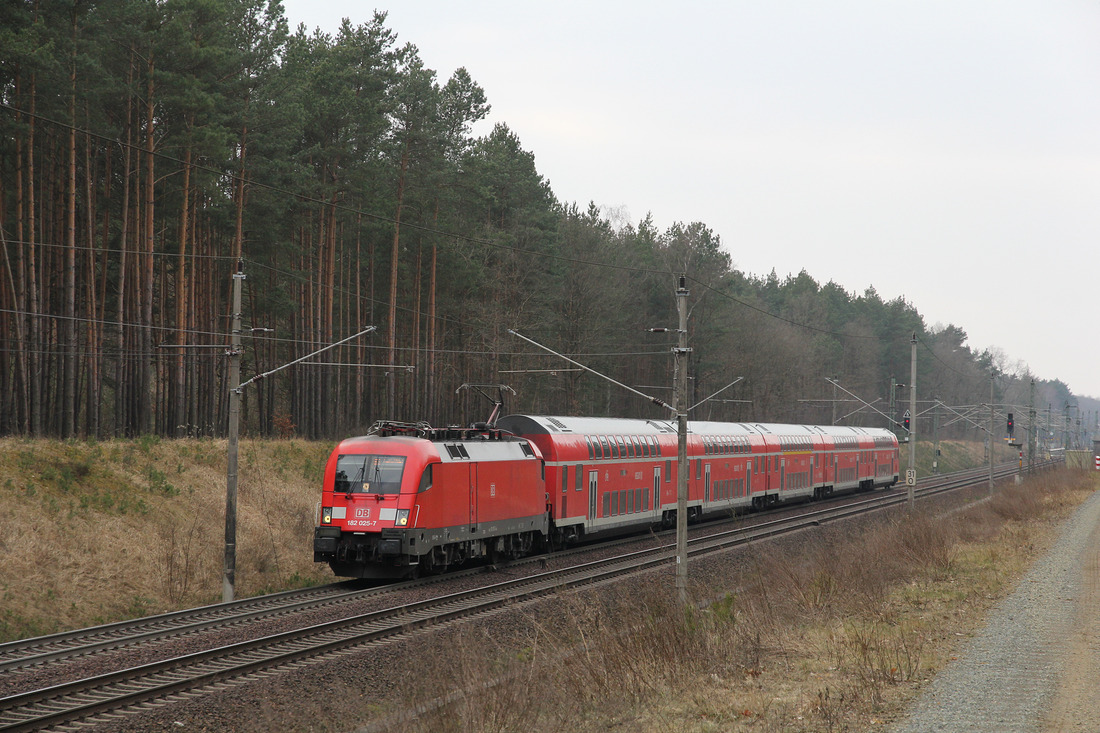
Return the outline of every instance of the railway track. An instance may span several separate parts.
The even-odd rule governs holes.
[[[22,693],[0,699],[0,731],[39,730],[83,721],[106,723],[120,715],[179,700],[320,660],[335,654],[391,642],[422,629],[493,612],[506,605],[524,602],[571,588],[603,582],[670,563],[675,551],[672,543],[478,588],[361,614]],[[0,659],[11,665],[39,664],[170,635],[195,633],[272,614],[288,614],[319,603],[337,603],[365,593],[348,589],[346,583],[287,593],[148,619],[89,630],[59,635],[0,646]],[[855,500],[802,513],[719,530],[689,539],[689,554],[697,556],[900,504],[907,500],[904,492],[897,491],[859,497]],[[980,483],[988,477],[988,469],[941,477],[918,486],[916,495],[922,498]],[[995,474],[1001,478],[1016,473],[1015,464],[1000,467]]]

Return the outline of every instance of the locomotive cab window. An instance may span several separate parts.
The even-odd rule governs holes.
[[[402,456],[357,454],[338,456],[337,465],[333,490],[337,493],[359,493],[392,494],[400,493],[401,481],[406,458]]]
[[[418,488],[418,493],[426,491],[432,487],[433,463],[426,466]]]

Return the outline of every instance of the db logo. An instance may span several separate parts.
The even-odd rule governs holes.
[[[355,518],[370,518],[370,508],[357,508],[355,511]]]

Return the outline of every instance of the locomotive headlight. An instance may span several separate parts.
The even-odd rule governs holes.
[[[332,520],[332,507],[323,507],[322,511],[321,524],[331,524]]]
[[[409,509],[398,509],[396,515],[395,522],[395,526],[407,526],[409,517],[410,511]]]

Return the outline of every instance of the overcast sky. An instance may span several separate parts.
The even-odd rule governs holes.
[[[650,212],[661,231],[676,221],[702,221],[718,234],[739,270],[762,276],[774,269],[781,278],[804,269],[821,284],[833,280],[854,294],[873,286],[885,301],[901,296],[913,304],[931,327],[955,324],[967,332],[972,349],[997,348],[1042,379],[1063,379],[1076,395],[1100,395],[1100,2],[1080,0],[728,0],[720,2],[572,1],[405,0],[389,7],[351,0],[283,0],[292,30],[300,23],[335,33],[343,16],[363,24],[378,7],[401,43],[412,42],[442,83],[462,65],[485,90],[493,111],[480,134],[502,121],[516,133],[561,202],[594,203],[621,223],[636,223]]]

